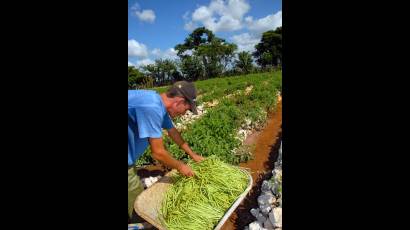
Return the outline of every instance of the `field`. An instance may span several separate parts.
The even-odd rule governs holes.
[[[195,82],[198,92],[199,115],[194,115],[190,112],[184,117],[174,120],[174,124],[182,133],[183,138],[187,141],[193,150],[205,156],[217,155],[221,159],[230,164],[237,164],[252,159],[250,149],[242,144],[246,136],[253,130],[261,129],[266,122],[267,114],[275,110],[282,85],[281,76],[281,72],[272,72],[274,73],[253,74],[234,77],[213,79]],[[171,154],[177,159],[183,160],[187,159],[187,155],[164,134],[164,143]],[[150,153],[150,149],[147,150],[137,163],[138,166],[154,163]],[[166,91],[166,87],[153,89],[161,93]]]
[[[280,70],[276,72],[263,73],[223,78],[218,78],[195,82],[198,92],[198,116],[189,112],[182,117],[174,119],[174,124],[194,151],[206,157],[215,155],[224,162],[250,169],[254,183],[251,191],[246,198],[226,222],[222,229],[243,229],[258,224],[268,229],[273,229],[268,217],[279,211],[281,216],[281,159],[279,168],[276,164],[281,143],[282,107],[281,93],[282,89],[282,74]],[[160,176],[169,170],[151,158],[149,147],[137,164],[140,168],[139,173],[140,177]],[[189,157],[178,146],[171,141],[164,130],[164,142],[169,152],[177,159],[187,161]],[[275,202],[264,210],[258,203],[261,194],[267,194],[265,185],[269,183],[269,191],[275,198]],[[152,88],[159,93],[165,92],[168,87]],[[281,221],[275,223],[274,227],[281,226]],[[277,175],[280,170],[280,182]],[[250,210],[256,214],[251,214]]]

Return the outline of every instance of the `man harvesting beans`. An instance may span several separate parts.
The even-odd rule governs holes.
[[[188,144],[183,139],[178,131],[173,125],[170,117],[174,118],[185,114],[187,110],[191,110],[195,114],[197,114],[196,105],[196,90],[194,84],[186,81],[180,81],[173,84],[169,90],[165,93],[159,94],[154,91],[148,90],[129,90],[128,93],[128,212],[130,219],[132,215],[134,203],[138,195],[143,191],[143,187],[136,172],[135,163],[142,155],[148,146],[151,146],[152,157],[167,166],[176,169],[182,174],[189,177],[194,175],[193,171],[191,167],[173,158],[165,148],[163,143],[162,134],[162,128],[166,129],[171,139],[195,161],[198,162],[205,158],[192,151]]]

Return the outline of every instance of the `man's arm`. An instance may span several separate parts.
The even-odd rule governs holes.
[[[184,141],[182,137],[178,131],[174,126],[173,128],[169,129],[168,132],[169,135],[174,142],[191,157],[194,161],[198,162],[203,160],[205,159],[201,156],[192,151],[187,142]]]
[[[180,173],[186,176],[193,176],[194,174],[193,170],[187,165],[182,162],[175,159],[174,159],[164,147],[163,143],[162,138],[149,138],[153,158],[154,158],[167,166],[171,168],[177,169]]]

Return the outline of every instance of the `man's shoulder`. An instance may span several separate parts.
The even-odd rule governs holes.
[[[159,96],[159,95],[156,91],[152,90],[128,90],[128,94],[129,98],[131,96]]]
[[[142,109],[145,108],[152,110],[154,110],[160,113],[163,113],[163,106],[161,96],[156,92],[152,90],[129,90],[128,95],[128,107],[137,109],[138,108]]]
[[[159,94],[155,91],[151,90],[128,90],[128,100],[129,104],[131,103],[138,102],[138,104],[145,103],[147,102],[151,104],[154,103],[154,104],[160,102],[161,98]]]

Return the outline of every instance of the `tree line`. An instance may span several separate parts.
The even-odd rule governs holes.
[[[182,44],[177,44],[174,49],[177,51],[178,60],[164,59],[156,59],[155,63],[144,66],[139,69],[133,66],[128,66],[128,88],[133,89],[167,85],[175,81],[183,80],[192,81],[201,80],[223,76],[228,76],[268,71],[274,68],[280,68],[282,59],[282,27],[264,32],[259,43],[255,45],[255,51],[252,53],[244,51],[236,53],[237,45],[233,43],[226,42],[226,40],[215,36],[212,32],[204,27],[200,27],[191,32]]]

